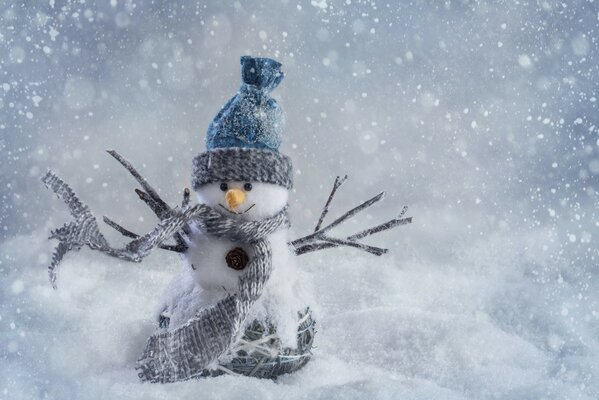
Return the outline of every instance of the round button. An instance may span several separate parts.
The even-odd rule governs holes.
[[[245,268],[249,262],[249,257],[246,251],[240,247],[236,247],[228,252],[225,258],[227,265],[231,268],[239,271]]]

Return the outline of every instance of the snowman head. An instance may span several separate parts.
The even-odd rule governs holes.
[[[282,210],[287,203],[289,190],[292,186],[292,166],[290,158],[278,152],[281,141],[284,120],[282,112],[275,99],[270,96],[270,92],[280,83],[284,76],[280,63],[271,59],[245,56],[241,58],[242,74],[242,86],[234,97],[226,103],[210,124],[206,137],[206,151],[196,156],[193,162],[192,185],[198,197],[199,202],[210,206],[224,214],[238,219],[255,220],[273,216]]]
[[[225,215],[244,220],[256,220],[273,216],[283,209],[287,204],[289,190],[292,186],[292,164],[290,158],[278,152],[261,149],[232,147],[214,149],[201,153],[194,158],[192,184],[199,202],[210,206]]]
[[[288,191],[286,188],[276,184],[253,181],[224,180],[220,182],[214,182],[203,185],[196,190],[197,197],[199,202],[210,206],[223,214],[236,219],[247,220],[258,220],[273,216],[282,210],[286,206],[288,199]]]

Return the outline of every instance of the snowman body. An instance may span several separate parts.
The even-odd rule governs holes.
[[[182,271],[169,283],[157,310],[160,317],[169,319],[168,329],[174,329],[184,324],[201,310],[209,307],[236,291],[239,277],[246,273],[245,268],[231,267],[227,261],[227,257],[230,252],[245,252],[250,261],[255,255],[247,243],[236,242],[206,234],[197,225],[191,224],[191,233],[188,238],[188,250],[184,253]],[[254,305],[246,320],[247,324],[257,320],[271,323],[277,327],[277,333],[283,345],[294,347],[297,335],[298,312],[306,305],[306,293],[300,283],[294,257],[288,245],[289,230],[286,226],[267,236],[272,252],[272,272],[261,297]],[[259,220],[274,215],[286,206],[289,192],[281,186],[257,182],[221,182],[207,185],[196,191],[198,202],[209,205],[229,216],[242,220]],[[227,202],[227,196],[233,190],[243,190],[243,201],[233,207],[234,202]]]

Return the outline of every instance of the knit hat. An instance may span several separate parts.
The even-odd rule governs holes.
[[[282,80],[284,75],[281,69],[281,64],[274,60],[266,58],[253,58],[245,55],[241,60],[241,73],[243,82],[239,91],[218,113],[209,126],[206,138],[206,144],[207,150],[226,147],[237,147],[267,149],[277,151],[281,141],[284,122],[282,110],[274,99],[269,94]]]
[[[281,82],[284,76],[279,62],[268,58],[255,58],[244,55],[241,59],[242,85],[237,94],[227,102],[210,124],[206,138],[207,151],[194,157],[192,183],[195,190],[207,183],[232,180],[263,182],[277,184],[290,189],[292,185],[292,166],[290,158],[277,152],[281,141],[284,120],[282,111],[275,100],[270,96],[270,92]]]

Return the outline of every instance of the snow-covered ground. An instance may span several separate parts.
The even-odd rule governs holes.
[[[394,255],[377,258],[340,250],[305,257],[303,267],[313,279],[319,307],[319,328],[313,360],[300,372],[275,382],[229,376],[162,386],[138,383],[133,365],[153,327],[150,318],[159,292],[176,270],[176,256],[157,255],[142,264],[120,263],[85,251],[69,258],[62,266],[58,292],[51,289],[44,270],[49,248],[42,231],[19,236],[2,243],[3,265],[12,266],[3,284],[2,339],[5,361],[1,367],[3,399],[54,398],[58,399],[131,398],[190,398],[200,393],[207,398],[377,398],[507,398],[516,399],[557,398],[593,398],[599,389],[595,372],[598,366],[596,287],[581,288],[583,279],[541,248],[552,236],[541,229],[523,233],[506,230],[472,243],[447,259],[434,261],[420,255]],[[409,227],[397,232],[397,236],[410,237],[414,230]]]
[[[55,2],[27,7],[8,2],[0,6],[0,188],[0,399],[159,399],[163,398],[328,399],[599,399],[599,227],[598,8],[593,1],[552,2],[471,1],[421,2],[306,1],[233,2]],[[140,233],[151,229],[156,220],[134,194],[134,181],[102,150],[113,147],[129,159],[172,205],[181,201],[181,189],[189,184],[191,158],[204,148],[204,133],[211,119],[239,87],[239,55],[265,55],[281,61],[288,76],[274,94],[286,111],[287,125],[282,151],[294,159],[296,184],[290,202],[295,234],[301,236],[312,230],[336,174],[351,176],[336,196],[329,219],[384,189],[387,199],[339,229],[348,234],[396,215],[405,203],[415,223],[371,238],[368,242],[391,249],[389,254],[377,258],[351,249],[333,249],[299,257],[299,265],[315,287],[319,321],[314,358],[302,371],[274,382],[229,376],[167,385],[139,384],[133,365],[153,327],[151,317],[160,292],[179,268],[177,256],[159,251],[140,264],[122,263],[86,250],[68,256],[62,264],[56,292],[48,283],[46,270],[54,243],[46,240],[49,230],[69,220],[65,206],[41,185],[39,177],[50,167],[69,183],[98,216],[106,215]],[[107,226],[104,230],[111,243],[123,243]]]

